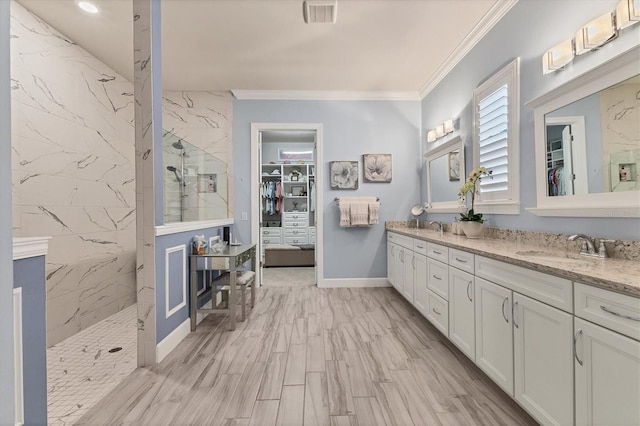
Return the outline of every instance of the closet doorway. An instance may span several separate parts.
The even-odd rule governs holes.
[[[322,235],[323,223],[322,206],[322,124],[252,123],[251,139],[252,143],[251,159],[252,179],[251,213],[252,223],[252,240],[257,243],[258,285],[262,285],[266,282],[263,268],[287,268],[291,271],[307,270],[299,276],[313,277],[314,284],[322,284]],[[296,275],[283,270],[284,275]],[[270,277],[279,275],[269,272]]]

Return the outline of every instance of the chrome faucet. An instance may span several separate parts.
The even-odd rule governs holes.
[[[442,239],[443,235],[443,226],[441,222],[437,221],[431,221],[430,220],[429,225],[433,225],[434,224],[438,225],[438,229],[440,232],[440,236]]]
[[[583,234],[575,234],[568,237],[568,241],[574,241],[580,239],[582,240],[582,246],[581,244],[580,254],[583,255],[601,258],[603,259],[608,257],[607,250],[605,244],[607,242],[614,242],[614,240],[600,239],[599,242],[599,247],[596,252],[595,245],[595,241],[594,239]]]

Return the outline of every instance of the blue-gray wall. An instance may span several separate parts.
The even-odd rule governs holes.
[[[10,112],[11,104],[10,55],[9,51],[10,43],[10,1],[0,1],[0,207],[0,272],[0,343],[0,392],[2,396],[0,400],[0,425],[14,424],[14,414],[15,396],[13,391],[14,387],[13,326],[13,281],[12,210],[11,165],[11,119]]]
[[[189,317],[190,296],[189,285],[190,281],[189,266],[189,256],[191,252],[191,241],[195,235],[204,235],[207,242],[210,237],[219,235],[222,239],[222,226],[194,231],[184,232],[156,237],[156,340],[158,344]],[[169,260],[170,264],[169,273],[169,295],[166,294],[165,283],[165,249],[182,245],[186,245],[186,260],[184,264],[175,259],[182,256],[180,252],[170,254]],[[182,267],[186,272],[186,305],[166,319],[166,296],[170,299],[169,310],[182,303]]]
[[[233,122],[234,160],[234,206],[237,237],[243,241],[251,241],[250,221],[240,221],[242,211],[251,214],[250,202],[250,153],[251,141],[250,126],[252,122],[269,123],[323,123],[323,164],[317,166],[317,173],[323,173],[324,195],[324,278],[373,278],[386,276],[386,242],[384,230],[384,220],[408,220],[411,206],[420,201],[420,164],[419,153],[420,105],[419,101],[254,101],[234,100]],[[339,228],[338,209],[333,200],[337,196],[377,196],[381,198],[380,224],[371,228]],[[388,184],[362,182],[362,155],[369,153],[392,153],[393,169],[392,183]],[[338,160],[359,161],[359,189],[355,191],[341,190],[330,190],[328,175],[328,162]]]
[[[554,1],[550,0],[528,1],[519,1],[422,101],[422,132],[451,117],[459,117],[459,129],[456,134],[460,134],[465,142],[467,171],[472,164],[472,120],[471,103],[473,90],[485,80],[515,57],[520,57],[520,183],[521,211],[519,215],[492,215],[488,223],[492,226],[504,228],[563,233],[582,233],[609,238],[640,239],[640,228],[637,224],[637,219],[619,218],[572,218],[538,217],[524,210],[536,205],[534,154],[534,129],[533,110],[523,104],[539,96],[637,45],[640,38],[640,25],[622,30],[618,38],[597,50],[577,57],[563,70],[546,75],[542,74],[541,58],[543,53],[556,44],[573,37],[579,28],[587,22],[603,14],[614,10],[618,0],[602,0],[584,1],[572,0]],[[434,215],[430,218],[451,221],[452,214]],[[426,188],[423,171],[423,199],[426,199]]]
[[[39,256],[30,258],[13,261],[14,288],[22,288],[22,318],[23,340],[23,371],[24,425],[45,425],[47,421],[47,392],[46,347],[46,296],[45,273],[45,256]]]

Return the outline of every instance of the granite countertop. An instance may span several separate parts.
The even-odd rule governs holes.
[[[439,231],[405,226],[391,226],[387,223],[386,230],[411,237],[440,244],[504,262],[602,288],[634,297],[640,299],[640,262],[636,260],[630,260],[610,258],[604,259],[592,258],[581,255],[576,251],[560,250],[552,245],[541,245],[520,239],[516,241],[487,237],[480,239],[471,239],[444,231],[442,238]]]

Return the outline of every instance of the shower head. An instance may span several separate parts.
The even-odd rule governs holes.
[[[184,147],[182,143],[182,140],[178,140],[178,141],[173,143],[172,146],[177,149],[181,150],[185,148]]]
[[[180,177],[176,168],[177,167],[171,166],[166,166],[167,170],[174,173],[178,182],[182,182],[182,178]]]

